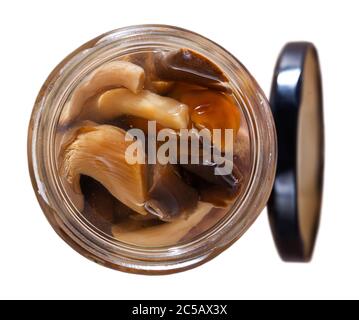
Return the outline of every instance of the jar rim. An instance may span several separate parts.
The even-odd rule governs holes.
[[[234,242],[247,230],[265,206],[272,188],[276,166],[277,149],[275,129],[268,101],[257,83],[244,66],[230,53],[214,42],[194,32],[180,28],[166,25],[136,25],[110,31],[84,44],[64,59],[51,73],[40,91],[35,103],[29,126],[28,139],[28,156],[30,176],[38,200],[48,220],[58,234],[76,250],[88,258],[106,266],[128,272],[157,274],[177,272],[188,269],[203,263],[217,255]],[[55,191],[59,186],[58,175],[54,167],[54,161],[51,145],[53,132],[61,112],[61,107],[54,110],[53,105],[58,106],[77,77],[81,78],[80,68],[84,72],[99,65],[105,61],[98,59],[101,55],[106,54],[106,59],[111,59],[111,54],[118,54],[119,50],[138,50],[138,48],[153,45],[159,46],[162,42],[166,47],[179,45],[192,48],[208,57],[221,68],[239,93],[243,95],[250,104],[249,115],[253,121],[251,131],[255,145],[255,153],[252,179],[244,199],[232,207],[221,228],[204,234],[200,238],[182,245],[159,249],[153,248],[142,248],[138,250],[132,246],[123,244],[120,249],[113,243],[102,240],[100,234],[95,235],[94,230],[86,230],[80,221],[64,221],[59,204],[59,193]]]

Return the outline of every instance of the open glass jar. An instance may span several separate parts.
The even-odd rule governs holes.
[[[94,39],[80,47],[62,61],[49,76],[38,95],[31,118],[28,137],[28,153],[30,174],[37,198],[47,218],[57,233],[77,251],[92,260],[106,266],[128,272],[150,274],[162,274],[176,272],[195,267],[216,256],[240,237],[251,225],[265,206],[271,192],[275,175],[277,148],[274,123],[267,99],[254,79],[235,57],[213,42],[195,33],[174,27],[157,25],[139,25],[115,30]],[[76,121],[63,122],[63,117],[78,88],[84,87],[100,68],[114,61],[123,61],[134,63],[144,68],[147,80],[150,67],[144,61],[153,54],[165,55],[185,50],[183,60],[194,54],[211,67],[220,71],[226,87],[225,91],[230,97],[240,124],[234,138],[236,149],[234,161],[240,172],[240,191],[224,205],[217,206],[207,199],[202,190],[194,212],[179,220],[171,221],[153,221],[128,212],[128,202],[121,206],[120,201],[132,184],[124,178],[118,192],[106,192],[110,184],[87,174],[89,169],[77,170],[77,191],[63,176],[64,159],[63,148],[74,141],[68,135],[81,127],[82,136],[109,126],[122,127],[123,117],[94,119],[79,116]],[[156,92],[149,93],[174,98],[179,91],[173,88],[173,80],[165,82],[166,89],[164,95],[162,79],[156,82]],[[84,160],[82,165],[95,166],[99,162],[106,163],[97,153],[94,158]],[[173,179],[161,189],[181,189],[183,183]],[[95,217],[98,206],[103,206],[102,218]],[[111,84],[105,90],[123,90]],[[80,96],[84,102],[88,98],[83,91]],[[140,188],[132,193],[137,197],[141,192]],[[216,88],[213,94],[225,94]],[[176,171],[176,179],[183,176]],[[154,84],[145,83],[145,89]],[[103,90],[95,94],[106,94]],[[166,199],[172,195],[164,194]]]

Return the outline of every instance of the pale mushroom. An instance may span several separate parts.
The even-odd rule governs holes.
[[[65,130],[63,128],[59,128],[56,133],[55,142],[55,150],[59,166],[62,167],[64,154],[64,149],[72,143],[76,139],[79,129],[83,127],[94,126],[98,125],[94,122],[90,121],[82,121],[71,127]],[[84,204],[85,206],[84,199],[82,193],[75,192],[72,187],[68,182],[66,178],[60,175],[60,177],[62,184],[72,203],[77,210],[81,212],[84,210]]]
[[[87,77],[80,84],[74,91],[70,99],[65,106],[60,117],[59,124],[62,126],[70,123],[81,113],[83,106],[88,99],[102,92],[107,89],[122,87],[128,88],[132,92],[136,94],[143,89],[145,78],[145,74],[143,68],[132,63],[124,61],[112,61],[103,65],[95,70]]]
[[[173,99],[168,97],[164,97],[153,93],[147,90],[143,90],[137,94],[136,94],[125,88],[120,88],[107,91],[100,96],[97,103],[97,112],[105,119],[112,119],[121,115],[130,115],[156,121],[163,126],[168,128],[177,129],[187,128],[189,121],[188,106]]]
[[[72,184],[74,191],[81,194],[80,181],[80,176],[85,175],[91,177],[99,182],[118,200],[133,210],[141,214],[146,215],[147,213],[143,206],[146,200],[147,190],[147,174],[145,165],[135,161],[129,161],[133,164],[129,164],[126,154],[127,147],[135,141],[125,141],[126,132],[116,127],[108,125],[100,125],[94,126],[83,127],[78,130],[76,138],[72,143],[68,145],[64,151],[63,165],[62,170],[67,181]],[[132,156],[146,157],[143,150],[137,148],[137,155]]]
[[[142,228],[142,224],[138,221],[130,220],[126,222],[117,224],[112,227],[112,233],[115,238],[120,241],[140,246],[151,247],[158,247],[172,245],[177,243],[212,210],[212,205],[205,203],[198,203],[196,211],[187,217],[183,216],[169,223],[163,223],[159,225]]]

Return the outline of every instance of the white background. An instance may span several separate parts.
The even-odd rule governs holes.
[[[0,90],[1,94],[0,155],[0,298],[48,298],[185,299],[316,298],[359,298],[359,217],[358,204],[359,194],[358,153],[359,109],[358,101],[359,81],[359,25],[357,1],[225,1],[196,0],[166,1],[33,1],[0,1]],[[74,49],[91,38],[109,30],[129,25],[143,23],[160,23],[176,25],[195,31],[219,43],[239,58],[268,94],[274,63],[281,48],[287,41],[306,40],[315,42],[320,54],[325,93],[326,157],[326,168],[324,202],[321,225],[314,258],[310,264],[288,264],[281,261],[276,253],[265,212],[239,241],[215,259],[196,269],[175,275],[155,277],[132,275],[107,269],[87,260],[67,246],[54,232],[41,212],[33,192],[28,174],[26,149],[27,127],[33,103],[42,84],[52,68]]]

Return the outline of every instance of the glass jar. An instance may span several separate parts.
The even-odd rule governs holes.
[[[28,152],[29,168],[33,187],[42,209],[53,228],[67,243],[84,256],[102,265],[127,272],[147,274],[166,274],[190,269],[213,258],[238,239],[251,225],[266,205],[274,181],[277,155],[277,148],[274,124],[268,101],[255,80],[236,58],[217,44],[193,32],[171,26],[155,25],[140,25],[115,30],[93,39],[76,50],[63,60],[52,72],[44,84],[36,100],[30,122],[28,136]],[[55,142],[59,119],[65,103],[74,88],[93,70],[106,62],[140,51],[179,49],[189,48],[211,60],[220,68],[229,80],[229,85],[236,99],[241,102],[242,114],[246,121],[250,148],[250,175],[244,192],[231,206],[225,216],[213,226],[196,237],[179,244],[159,247],[148,247],[121,242],[101,232],[89,222],[73,204],[59,177]]]

